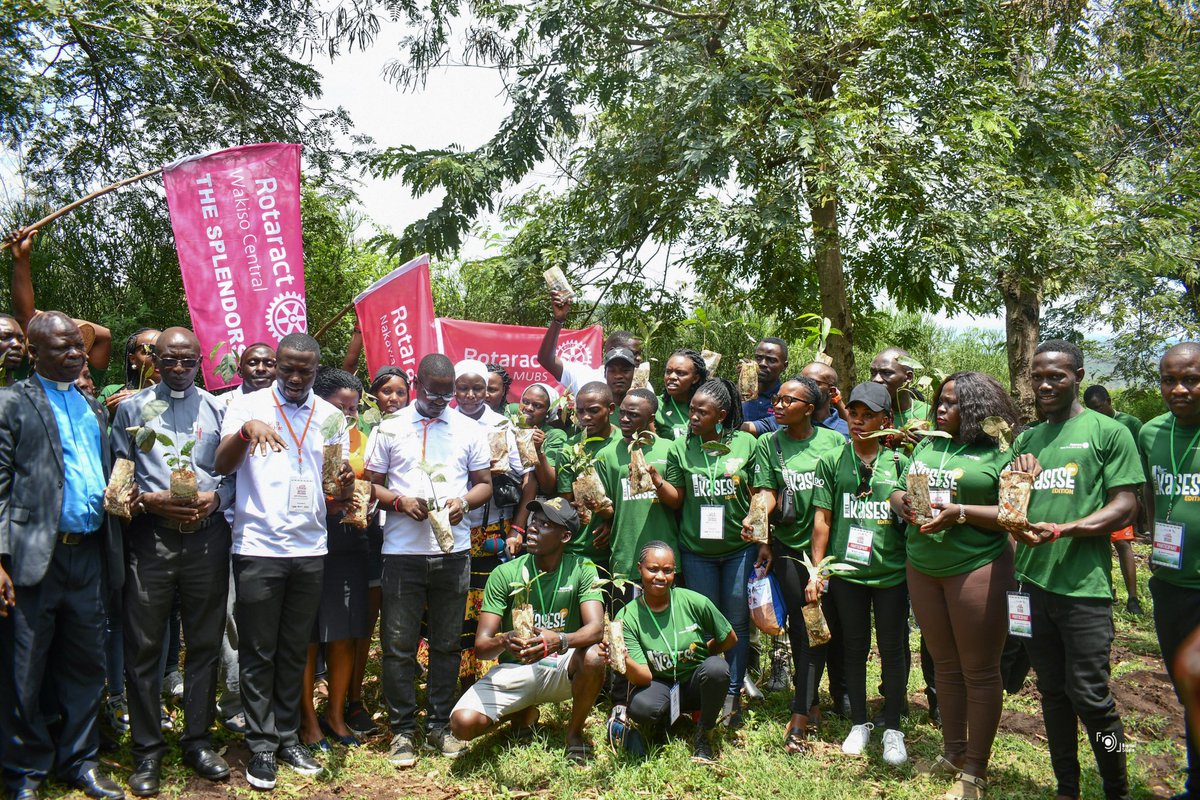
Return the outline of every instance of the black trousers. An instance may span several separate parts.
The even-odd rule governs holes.
[[[381,643],[383,655],[383,688],[389,716],[389,727],[393,733],[413,733],[417,728],[416,658],[421,632],[421,619],[428,610],[429,673],[427,687],[427,723],[432,730],[447,726],[455,703],[462,652],[460,641],[470,581],[470,554],[464,551],[446,555],[383,555],[381,626]]]
[[[5,783],[13,792],[24,786],[36,787],[53,770],[70,782],[97,765],[98,734],[96,724],[105,680],[103,578],[103,533],[94,533],[75,545],[56,544],[47,573],[39,584],[15,587],[16,605],[0,623],[0,730],[3,734],[3,770]],[[53,734],[48,727],[47,712],[59,716]]]
[[[805,588],[809,579],[809,574],[802,560],[803,553],[787,547],[776,541],[773,550],[774,559],[773,570],[779,581],[785,604],[789,611],[788,633],[792,647],[794,695],[791,705],[791,713],[807,715],[811,707],[818,703],[818,682],[825,665],[827,654],[827,645],[811,648],[801,609],[805,606]]]
[[[688,678],[680,682],[680,713],[687,713],[697,710],[701,712],[700,728],[707,729],[714,727],[724,704],[729,680],[729,664],[721,655],[714,655],[706,658]],[[628,707],[628,715],[638,726],[649,733],[666,728],[670,723],[670,691],[674,681],[656,677],[648,686],[634,688]]]
[[[1032,634],[1026,645],[1037,677],[1052,764],[1057,782],[1057,793],[1072,796],[1080,795],[1080,767],[1077,748],[1078,720],[1084,723],[1108,800],[1124,800],[1129,797],[1123,726],[1109,687],[1111,646],[1114,636],[1111,601],[1107,598],[1075,598],[1044,591],[1038,587],[1024,584],[1031,598]]]
[[[873,607],[876,636],[882,665],[882,677],[885,702],[884,711],[886,728],[899,729],[901,716],[906,697],[908,667],[907,654],[909,602],[906,583],[886,588],[873,588],[834,577],[830,581],[830,593],[836,604],[841,629],[845,676],[851,707],[851,720],[853,724],[867,723],[867,663],[871,642],[871,619]]]
[[[183,752],[210,746],[209,730],[214,720],[217,676],[228,587],[228,565],[231,535],[228,523],[218,514],[209,525],[201,530],[183,533],[156,525],[151,518],[142,517],[130,526],[126,540],[127,561],[123,603],[125,666],[133,756],[135,761],[151,757],[161,758],[168,749],[160,726],[160,700],[163,678],[161,661],[175,596],[180,599],[183,628],[187,641],[187,666],[183,697],[186,725],[180,744]]]
[[[235,613],[239,636],[239,678],[247,726],[246,743],[252,753],[274,753],[282,748],[299,745],[300,700],[308,645],[315,620],[323,583],[324,556],[268,557],[234,555],[232,559],[236,591]]]
[[[1181,587],[1151,577],[1149,587],[1154,603],[1154,620],[1159,643],[1167,671],[1171,677],[1178,696],[1179,689],[1175,674],[1175,657],[1181,645],[1200,625],[1200,590]],[[1185,735],[1188,764],[1185,792],[1188,796],[1200,796],[1200,754],[1194,742],[1196,720],[1192,718],[1184,703]]]

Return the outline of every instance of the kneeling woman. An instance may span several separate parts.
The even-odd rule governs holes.
[[[624,607],[617,618],[623,622],[627,647],[626,676],[634,688],[628,708],[629,717],[644,731],[661,730],[674,722],[678,714],[700,710],[700,721],[694,745],[694,759],[705,761],[713,759],[711,732],[723,707],[729,680],[729,665],[720,654],[729,650],[738,642],[732,626],[711,601],[694,591],[673,588],[676,567],[673,549],[663,541],[652,541],[643,548],[638,562],[643,593],[639,600]]]

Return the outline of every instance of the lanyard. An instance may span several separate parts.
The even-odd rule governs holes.
[[[1168,521],[1175,505],[1182,493],[1181,482],[1175,477],[1179,475],[1179,464],[1176,458],[1175,447],[1176,420],[1173,416],[1170,439],[1170,452],[1172,471],[1173,492],[1170,499],[1164,521]],[[1193,436],[1184,454],[1185,456],[1192,451],[1200,437],[1200,429]]]
[[[541,579],[546,573],[541,573],[535,578],[534,585],[537,590],[539,608],[544,614],[549,612],[546,608],[541,586]],[[561,586],[561,575],[564,563],[561,557],[555,580],[555,588],[552,596],[552,600],[556,597]],[[530,555],[530,563],[533,563],[533,557]]]
[[[687,416],[681,409],[673,397],[668,394],[667,396],[671,404],[676,419],[683,421],[687,421]]]
[[[314,402],[304,428],[303,432],[298,439],[287,415],[283,410],[276,395],[272,393],[273,399],[281,416],[282,416],[289,433],[297,448],[297,457],[298,465],[302,467],[303,452],[302,448],[314,415],[316,406]]]
[[[945,450],[942,451],[942,456],[939,465],[939,473],[943,472],[947,461],[952,458],[956,457],[966,449],[969,445],[969,443],[965,443],[952,453],[950,451],[951,444],[947,443]]]
[[[720,465],[720,460],[721,456],[717,456],[716,461],[711,463],[708,452],[702,448],[705,442],[701,441],[701,452],[705,460],[704,472],[710,479],[707,496],[711,499],[716,499],[718,496],[716,492],[716,472]]]
[[[672,666],[672,677],[677,679],[678,652],[679,654],[678,639],[678,630],[674,624],[674,605],[669,596],[669,612],[668,625],[672,631],[672,651],[670,655]],[[650,609],[643,594],[642,602],[649,613],[650,620],[654,625],[664,645],[666,644],[666,638],[664,630],[657,620],[654,611]]]

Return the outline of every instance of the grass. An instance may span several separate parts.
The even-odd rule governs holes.
[[[941,796],[950,782],[918,776],[912,764],[940,754],[941,735],[915,703],[903,725],[911,763],[898,769],[882,763],[878,731],[863,758],[844,756],[839,747],[849,728],[848,722],[826,718],[814,753],[801,757],[788,756],[782,749],[783,726],[788,716],[788,694],[779,692],[750,707],[743,730],[719,737],[719,762],[711,767],[692,763],[687,722],[681,736],[656,745],[649,759],[637,762],[604,746],[603,725],[609,706],[599,703],[588,725],[596,749],[596,759],[586,768],[571,767],[563,757],[567,705],[543,708],[541,729],[531,745],[516,745],[500,731],[474,742],[469,752],[454,762],[422,754],[415,768],[401,772],[386,762],[387,736],[378,736],[364,748],[338,749],[326,758],[327,774],[308,780],[282,769],[274,798],[327,798],[570,798],[788,798],[924,800]],[[1017,800],[1052,799],[1054,783],[1044,738],[1023,736],[1002,729],[993,747],[989,797]],[[1134,798],[1162,797],[1165,790],[1182,791],[1183,743],[1163,735],[1169,723],[1167,716],[1129,714],[1126,718],[1135,749],[1129,763]],[[1125,647],[1134,655],[1115,667],[1115,680],[1138,670],[1162,671],[1150,615],[1136,619],[1122,612],[1115,615],[1117,647]],[[212,786],[191,780],[175,749],[166,764],[163,797],[263,797],[239,779],[232,784]],[[1085,799],[1104,796],[1083,732],[1079,740]],[[1028,690],[1005,699],[1005,710],[1040,718],[1038,701]],[[121,765],[111,771],[120,782],[128,775],[130,760],[126,745],[109,760]],[[924,686],[916,663],[910,674],[909,693],[918,701]],[[868,665],[868,684],[873,694],[879,679],[879,663],[874,657]],[[236,744],[235,738],[220,729],[215,737],[218,747]],[[1135,546],[1143,574],[1149,547],[1140,543]],[[1148,611],[1152,603],[1141,572],[1141,602]],[[378,697],[378,673],[369,676],[371,693]],[[1118,574],[1118,607],[1123,610],[1125,598]],[[68,796],[60,787],[45,796]],[[919,640],[915,630],[911,642],[915,654]],[[1163,772],[1174,771],[1163,787]]]

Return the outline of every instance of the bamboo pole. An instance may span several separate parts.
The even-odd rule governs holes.
[[[23,231],[39,229],[88,202],[122,187],[161,173],[163,168],[159,167],[122,180],[108,186],[95,191],[74,202],[55,211],[38,221],[20,229]],[[0,251],[8,249],[16,242],[10,239],[0,244]]]
[[[353,301],[351,301],[320,327],[314,335],[314,339],[320,340],[325,333],[349,312],[353,309],[354,305]]]

